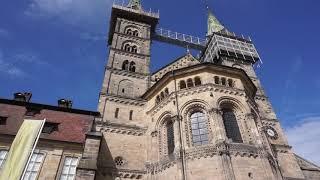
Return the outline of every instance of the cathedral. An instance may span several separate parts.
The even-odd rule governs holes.
[[[128,4],[113,4],[111,14],[108,38],[109,53],[101,90],[99,94],[98,111],[94,112],[72,108],[72,102],[65,99],[59,100],[58,106],[30,103],[30,93],[15,93],[14,100],[0,99],[0,166],[5,160],[6,153],[23,118],[27,117],[40,118],[48,118],[34,154],[35,158],[28,167],[29,179],[127,180],[132,179],[157,180],[320,180],[320,167],[295,154],[288,142],[285,134],[255,72],[255,67],[260,65],[260,57],[251,39],[237,35],[222,25],[212,12],[208,11],[208,28],[205,40],[195,37],[158,28],[159,13],[144,10],[140,0],[130,0]],[[159,41],[200,51],[200,57],[194,57],[189,51],[155,72],[150,72],[152,41]]]

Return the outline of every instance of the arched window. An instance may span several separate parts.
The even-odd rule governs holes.
[[[131,46],[129,44],[125,44],[123,48],[123,50],[128,51],[126,52],[131,52]]]
[[[221,78],[221,84],[225,86],[226,86],[226,78]]]
[[[134,30],[133,32],[133,36],[134,36],[138,37],[139,35],[139,34],[138,30]]]
[[[132,35],[133,32],[132,31],[129,27],[126,31],[126,34],[131,35]]]
[[[218,76],[215,76],[214,78],[215,84],[220,84],[220,81]]]
[[[165,96],[168,96],[169,95],[169,91],[167,87],[165,90]]]
[[[167,143],[168,153],[169,155],[173,153],[174,151],[174,125],[172,121],[170,120],[168,121],[167,122],[166,127]]]
[[[236,117],[234,113],[231,109],[227,108],[225,108],[222,110],[223,114],[223,121],[225,128],[227,138],[232,140],[232,141],[237,143],[241,143],[243,142],[240,131]]]
[[[200,76],[199,78],[198,76],[194,78],[195,86],[200,86],[201,85],[201,81]]]
[[[129,116],[129,120],[132,120],[133,118],[133,110],[130,110]]]
[[[159,94],[156,98],[156,104],[160,103],[160,99]]]
[[[197,112],[192,113],[190,117],[192,133],[192,141],[194,146],[198,146],[208,144],[208,132],[207,123],[207,119],[206,115],[202,112],[201,111],[197,111]]]
[[[180,87],[180,89],[185,89],[186,88],[186,84],[185,81],[181,80],[179,83]]]
[[[137,53],[137,46],[133,45],[131,51],[131,52],[136,53]]]
[[[122,65],[122,70],[128,70],[129,61],[127,60],[125,60]]]
[[[129,71],[134,72],[136,71],[135,62],[131,61],[133,62],[130,62],[130,64]]]
[[[228,79],[228,86],[230,87],[234,87],[234,84],[232,79]]]
[[[162,101],[165,97],[163,92],[161,92],[160,94],[160,98]]]
[[[187,87],[190,88],[194,86],[193,81],[191,78],[187,80]]]

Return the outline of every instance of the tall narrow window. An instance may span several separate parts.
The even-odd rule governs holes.
[[[139,35],[138,30],[134,30],[133,33],[134,36],[138,37]]]
[[[185,89],[186,88],[186,84],[185,81],[181,80],[179,83],[180,87],[180,89]]]
[[[129,120],[132,120],[133,118],[132,119],[133,115],[133,110],[130,110],[129,116]]]
[[[156,98],[156,104],[160,103],[160,99],[159,94]]]
[[[191,78],[187,80],[187,87],[189,88],[194,86],[193,81]]]
[[[60,180],[71,180],[75,179],[76,172],[76,168],[78,164],[78,158],[76,157],[66,157],[64,161],[62,172],[60,178]]]
[[[238,143],[242,143],[243,142],[240,131],[236,117],[234,113],[231,109],[227,109],[227,108],[222,110],[223,112],[223,120],[226,132],[226,136],[234,142]]]
[[[160,98],[162,101],[165,97],[163,92],[161,92],[160,94]]]
[[[174,151],[174,125],[172,121],[170,120],[169,120],[166,125],[167,135],[167,142],[168,150],[168,154],[172,154]]]
[[[37,179],[37,177],[41,167],[41,165],[44,159],[44,154],[40,153],[33,153],[31,157],[31,159],[27,167],[27,169],[25,175],[23,179],[26,180],[33,180]]]
[[[132,51],[130,52],[137,53],[137,46],[133,45],[135,46],[132,46],[132,50],[131,48]]]
[[[220,84],[219,77],[217,76],[214,77],[215,84]]]
[[[7,150],[0,150],[0,170],[1,170],[4,163],[6,161],[6,157],[8,152]]]
[[[167,87],[165,90],[165,96],[167,97],[169,95],[169,91]]]
[[[228,79],[228,86],[230,87],[234,87],[234,84],[232,79]]]
[[[195,86],[200,86],[201,85],[201,81],[200,77],[196,77],[194,78],[195,84]]]
[[[122,65],[122,70],[128,70],[129,62],[128,60],[125,60]]]
[[[221,78],[221,84],[225,86],[226,86],[226,78]]]
[[[115,113],[115,118],[118,118],[119,110],[119,108],[116,108]]]
[[[198,111],[198,112],[193,113],[190,117],[192,133],[192,141],[194,146],[198,146],[206,144],[208,144],[208,132],[207,123],[207,119],[206,115],[202,112]]]
[[[130,62],[129,71],[133,72],[137,71],[136,70],[135,64],[136,66],[135,62],[131,61],[133,62]]]

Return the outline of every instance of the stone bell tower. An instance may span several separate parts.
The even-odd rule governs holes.
[[[105,113],[103,111],[107,105],[108,101],[107,99],[111,97],[116,98],[131,99],[135,99],[141,96],[147,89],[150,85],[149,76],[151,36],[155,30],[155,26],[158,22],[158,14],[144,11],[139,0],[130,0],[127,6],[113,4],[112,13],[110,22],[109,37],[108,43],[109,47],[109,55],[105,70],[105,74],[99,100],[99,110],[105,115],[103,121],[114,119],[115,118],[120,120],[123,117],[114,117],[116,111],[120,112],[120,108],[118,111],[115,103],[108,109],[114,113]],[[127,120],[132,118],[129,117],[130,113],[126,113],[129,115],[123,118]],[[109,109],[113,106],[113,110]],[[112,118],[108,116],[112,114]]]

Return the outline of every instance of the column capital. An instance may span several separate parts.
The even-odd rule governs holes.
[[[178,121],[182,121],[182,116],[178,115],[180,116],[176,115],[174,116],[172,116],[171,119],[173,122]]]

